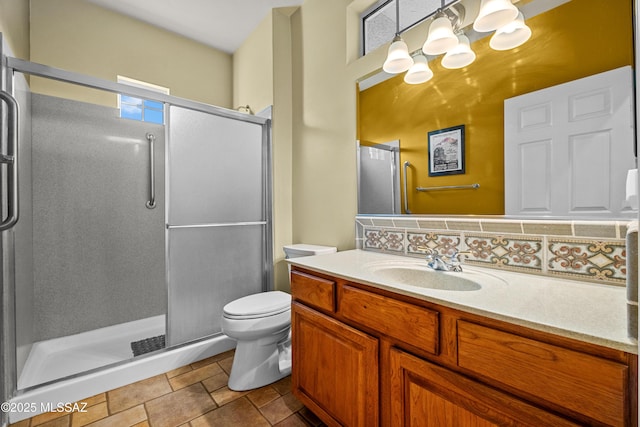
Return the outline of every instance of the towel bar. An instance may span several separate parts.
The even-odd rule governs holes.
[[[481,186],[480,185],[479,183],[473,183],[475,184],[465,185],[446,186],[424,187],[417,187],[416,190],[420,192],[424,192],[438,190],[464,189],[477,189]]]

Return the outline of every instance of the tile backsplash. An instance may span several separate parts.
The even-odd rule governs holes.
[[[626,261],[627,257],[626,239],[627,227],[635,222],[628,221],[515,220],[509,219],[445,217],[394,217],[357,215],[356,220],[356,247],[360,249],[391,253],[405,256],[422,257],[424,246],[442,254],[449,254],[454,250],[467,253],[462,259],[465,264],[583,280],[618,286],[625,286],[627,271]]]

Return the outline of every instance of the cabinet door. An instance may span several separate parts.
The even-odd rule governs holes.
[[[624,364],[476,324],[460,320],[457,322],[458,332],[458,366],[522,392],[520,396],[541,399],[551,404],[547,407],[565,408],[575,413],[575,417],[584,417],[585,423],[598,422],[608,425],[617,426],[626,425],[631,418],[629,406],[628,389],[629,367]]]
[[[295,395],[329,426],[373,427],[378,425],[378,340],[300,304],[293,302],[292,307],[292,349],[293,353],[292,384]]]
[[[528,426],[554,426],[554,427],[577,425],[527,404],[515,398],[469,379],[457,373],[430,363],[396,349],[392,349],[390,358],[391,372],[391,388],[389,396],[391,403],[392,426],[435,427],[483,427],[507,425]]]

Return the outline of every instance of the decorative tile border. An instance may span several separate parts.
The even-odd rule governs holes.
[[[424,248],[429,248],[441,254],[449,254],[456,250],[467,253],[463,259],[467,264],[536,274],[542,274],[619,286],[626,285],[627,265],[626,234],[628,225],[638,223],[631,221],[533,221],[486,218],[442,217],[409,218],[370,216],[356,216],[356,248],[414,257],[424,256]],[[637,253],[628,255],[637,258]]]
[[[549,257],[547,265],[549,274],[578,278],[614,282],[624,285],[626,281],[626,242],[610,241],[565,240],[550,238],[548,242]]]
[[[544,247],[543,242],[543,238],[534,236],[508,235],[471,234],[465,236],[466,251],[470,252],[465,261],[471,264],[475,264],[489,267],[510,269],[515,270],[525,270],[536,273],[542,273]]]
[[[441,233],[436,231],[426,232],[417,232],[414,230],[407,230],[407,254],[411,254],[415,255],[424,256],[425,247],[441,255],[446,255],[451,254],[461,246],[461,236],[457,234],[445,233]]]
[[[364,233],[364,249],[371,250],[397,252],[404,253],[405,235],[404,231],[380,229],[374,228],[365,228]]]

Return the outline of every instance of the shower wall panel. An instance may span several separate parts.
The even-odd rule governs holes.
[[[33,169],[35,288],[35,328],[37,340],[49,339],[166,313],[166,294],[164,237],[164,126],[119,119],[117,109],[33,94]],[[155,135],[156,189],[156,209],[147,209],[145,204],[149,196],[149,145],[145,136],[148,131]]]

